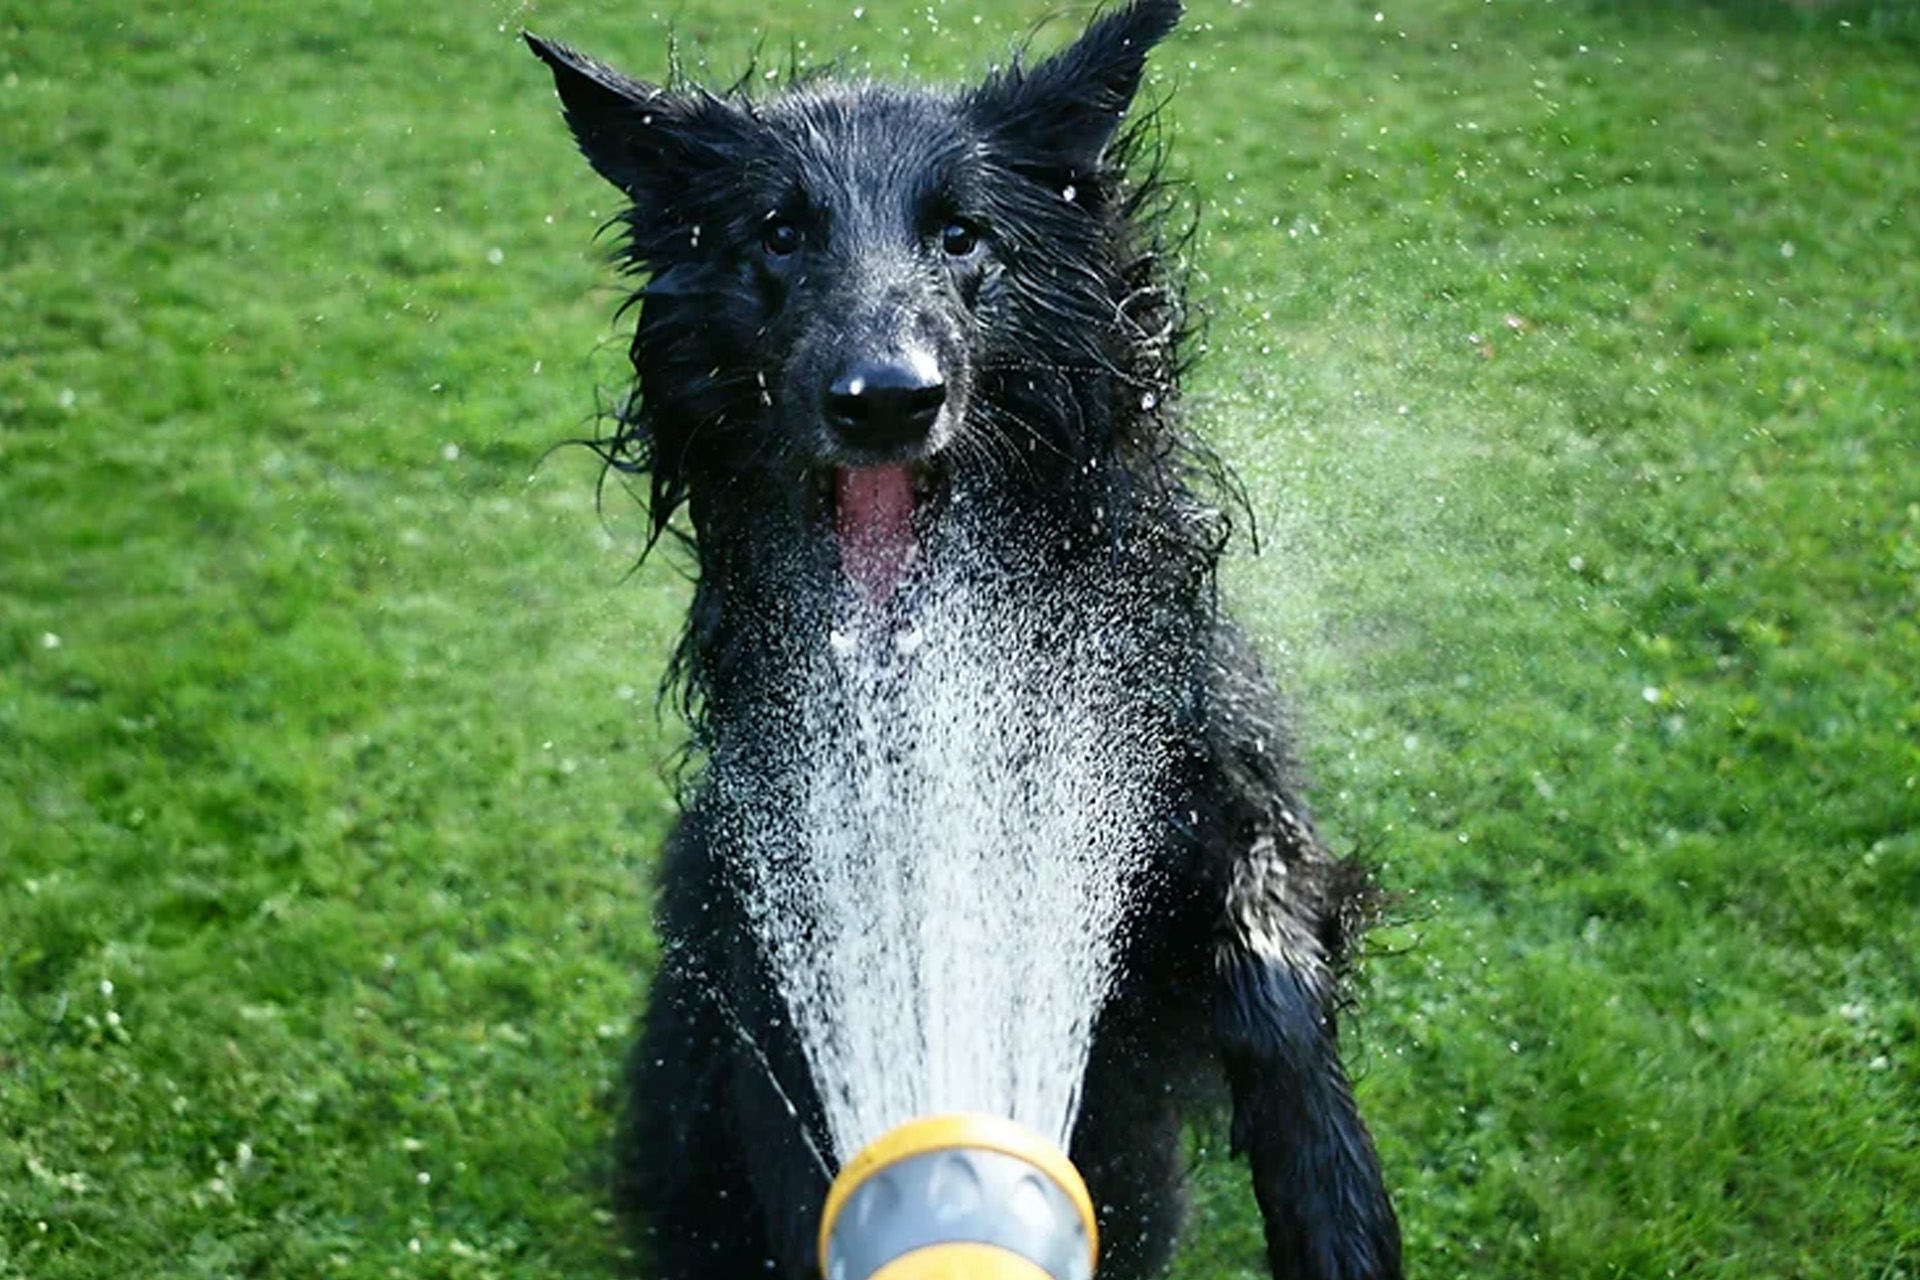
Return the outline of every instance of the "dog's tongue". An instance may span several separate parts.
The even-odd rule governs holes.
[[[837,532],[843,569],[871,600],[880,601],[890,596],[911,564],[917,549],[913,529],[914,492],[911,474],[906,465],[892,464],[838,470],[835,476]]]

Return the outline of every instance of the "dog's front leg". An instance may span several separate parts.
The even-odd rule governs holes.
[[[1306,906],[1314,897],[1287,883],[1289,876],[1306,874],[1308,868],[1282,860],[1268,836],[1235,866],[1216,949],[1215,1034],[1232,1092],[1232,1149],[1248,1159],[1265,1228],[1270,1266],[1276,1280],[1387,1280],[1401,1276],[1399,1232],[1371,1140],[1357,1112],[1350,1086],[1338,1057],[1330,966]]]

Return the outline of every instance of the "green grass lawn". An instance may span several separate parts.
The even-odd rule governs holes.
[[[1232,576],[1299,704],[1328,830],[1383,861],[1405,921],[1381,936],[1351,1046],[1419,1276],[1920,1277],[1920,166],[1920,21],[1909,6],[1516,0],[1193,0],[1189,24],[1155,63],[1178,160],[1206,213],[1196,267],[1213,319],[1192,402],[1242,469],[1263,519],[1263,551]],[[588,240],[614,204],[569,148],[546,75],[515,40],[525,24],[658,76],[669,65],[665,19],[642,6],[319,1],[184,7],[0,1],[0,1277],[591,1277],[621,1267],[598,1190],[615,1070],[652,957],[644,876],[668,819],[676,727],[653,697],[685,592],[670,556],[633,571],[643,522],[618,490],[596,516],[592,465],[551,445],[581,431],[621,365],[609,276]],[[688,0],[668,7],[688,66],[730,80],[760,45],[892,74],[965,75],[1054,7],[1045,1],[792,6]],[[1197,1212],[1180,1277],[1257,1276],[1258,1224],[1239,1171],[1196,1134]]]

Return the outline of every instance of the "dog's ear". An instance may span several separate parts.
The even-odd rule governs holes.
[[[973,111],[989,129],[1016,142],[1023,150],[1044,155],[1072,170],[1092,170],[1115,135],[1139,87],[1147,53],[1173,30],[1183,12],[1180,0],[1136,0],[1099,17],[1075,43],[1030,68],[1017,65],[988,79],[972,96]]]
[[[552,69],[567,121],[583,154],[597,172],[639,204],[655,204],[686,183],[700,165],[724,163],[746,127],[746,117],[727,103],[705,92],[681,93],[631,79],[611,67],[560,44],[523,32],[527,45]]]

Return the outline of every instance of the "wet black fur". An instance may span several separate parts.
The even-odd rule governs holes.
[[[563,47],[528,37],[555,74],[570,125],[592,166],[626,193],[624,261],[638,279],[633,391],[601,449],[612,465],[647,476],[655,532],[686,527],[698,583],[675,670],[702,763],[664,860],[657,920],[664,954],[632,1057],[615,1194],[654,1274],[671,1278],[813,1275],[814,1234],[830,1171],[817,1100],[741,905],[714,814],[719,781],[754,766],[742,743],[794,698],[793,653],[819,641],[846,586],[816,508],[819,469],[912,456],[994,512],[1005,555],[988,545],[977,572],[1124,578],[1143,602],[1132,638],[1158,657],[1140,677],[1164,707],[1178,777],[1155,866],[1129,916],[1122,983],[1100,1021],[1072,1152],[1101,1209],[1102,1277],[1147,1276],[1167,1261],[1183,1212],[1181,1130],[1199,1077],[1223,1078],[1231,1096],[1231,1146],[1249,1161],[1275,1277],[1386,1277],[1400,1274],[1398,1227],[1336,1051],[1338,975],[1370,902],[1366,876],[1319,841],[1295,786],[1284,716],[1252,649],[1218,607],[1213,576],[1236,504],[1229,480],[1183,423],[1177,398],[1190,322],[1171,252],[1151,120],[1122,127],[1148,52],[1178,21],[1178,0],[1142,0],[1104,15],[1068,50],[953,93],[817,77],[767,98],[637,82]],[[820,390],[848,360],[911,349],[938,361],[947,399],[929,439],[876,453],[820,426]]]

